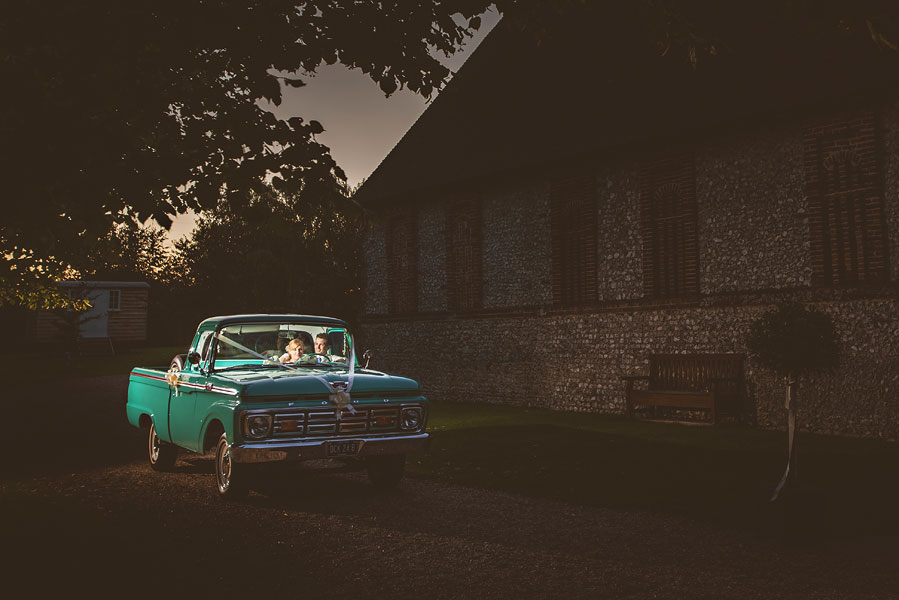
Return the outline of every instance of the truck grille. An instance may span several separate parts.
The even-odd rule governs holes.
[[[345,435],[357,435],[365,433],[380,433],[398,431],[400,427],[399,415],[400,407],[357,409],[355,415],[345,410],[338,421],[335,409],[286,410],[273,413],[273,438],[302,436],[307,437]]]

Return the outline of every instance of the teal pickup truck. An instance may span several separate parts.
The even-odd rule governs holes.
[[[429,406],[416,381],[386,374],[359,365],[348,324],[336,318],[294,315],[237,315],[208,318],[200,324],[188,353],[174,357],[169,367],[135,367],[130,374],[126,412],[129,423],[146,431],[148,460],[152,469],[163,470],[173,467],[179,448],[200,454],[215,451],[215,481],[218,494],[225,498],[243,495],[247,490],[247,473],[254,463],[356,457],[363,461],[371,482],[378,487],[395,487],[402,478],[407,453],[427,450],[429,434],[425,431]]]

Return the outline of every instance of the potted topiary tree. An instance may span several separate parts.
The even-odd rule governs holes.
[[[797,407],[800,378],[807,373],[831,369],[837,366],[839,359],[839,346],[833,321],[829,315],[796,303],[782,303],[770,312],[764,314],[752,323],[747,339],[748,352],[758,364],[773,371],[785,379],[789,457],[785,472],[774,492],[771,501],[777,500],[786,485],[796,477],[796,463]]]

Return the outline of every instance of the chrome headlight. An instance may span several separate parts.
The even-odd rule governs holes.
[[[259,439],[264,438],[270,435],[272,431],[272,416],[264,414],[252,414],[247,417],[245,430],[247,435],[252,438]]]
[[[423,419],[424,413],[422,407],[406,407],[402,409],[401,416],[401,427],[405,430],[415,430],[421,428],[423,424]]]

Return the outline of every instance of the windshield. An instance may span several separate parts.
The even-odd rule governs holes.
[[[278,322],[272,323],[243,323],[231,324],[221,328],[214,337],[212,348],[212,368],[216,370],[244,368],[299,368],[348,366],[352,338],[346,328],[327,324]]]

